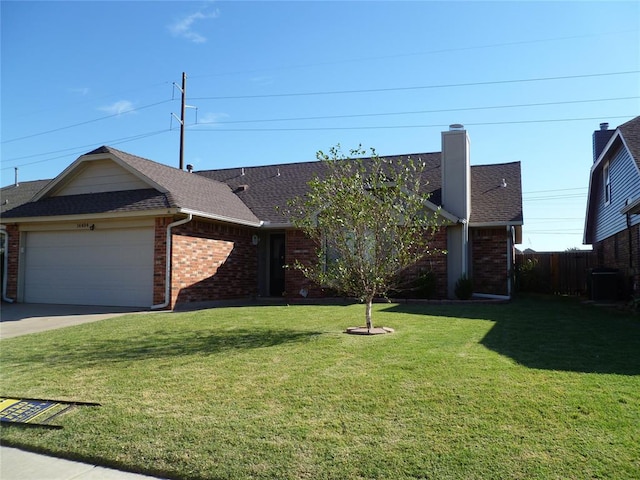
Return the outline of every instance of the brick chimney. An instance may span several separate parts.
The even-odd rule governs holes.
[[[471,186],[469,140],[467,133],[463,126],[459,124],[452,124],[449,131],[441,132],[442,141],[441,171],[442,175],[442,208],[460,219],[458,223],[447,227],[447,282],[449,298],[455,298],[454,287],[460,277],[468,274],[469,239],[468,228],[471,211]]]
[[[600,124],[600,129],[593,132],[593,159],[594,163],[598,159],[608,142],[615,132],[615,130],[609,130],[609,124],[605,122]]]

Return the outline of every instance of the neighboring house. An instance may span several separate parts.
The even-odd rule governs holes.
[[[2,230],[7,248],[4,296],[21,302],[132,306],[171,308],[180,303],[277,296],[297,297],[302,289],[311,296],[323,295],[322,290],[310,284],[296,271],[284,266],[314,255],[314,247],[302,233],[294,229],[282,211],[288,199],[305,194],[308,181],[315,175],[322,176],[325,171],[323,162],[311,162],[216,170],[189,173],[105,146],[83,155],[20,205],[17,192],[27,184],[3,188],[1,194],[13,207],[2,211]],[[437,247],[448,250],[448,254],[428,259],[417,270],[431,269],[439,279],[438,296],[452,298],[455,282],[465,273],[474,279],[477,294],[510,297],[515,243],[520,243],[522,218],[521,170],[519,162],[470,166],[468,134],[459,126],[442,134],[443,152],[410,155],[425,162],[431,209],[439,207],[446,224],[436,236]]]
[[[624,297],[640,290],[640,116],[621,125],[614,130],[609,130],[606,122],[593,135],[593,165],[590,173],[584,236],[584,244],[592,244],[597,256],[599,267],[618,270],[622,279],[621,292]]]

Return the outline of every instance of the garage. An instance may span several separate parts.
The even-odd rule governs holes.
[[[44,231],[30,231],[25,233],[24,252],[24,270],[23,301],[27,303],[42,303],[88,305],[148,307],[153,304],[153,272],[154,228],[103,229],[89,228],[78,230]]]

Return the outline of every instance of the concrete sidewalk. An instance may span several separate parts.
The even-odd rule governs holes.
[[[32,453],[9,447],[0,446],[0,479],[5,480],[139,480],[149,479],[157,480],[153,477],[120,471],[88,464]]]
[[[14,304],[2,303],[0,314],[0,335],[2,339],[107,319],[129,313],[148,311],[143,309],[91,306],[34,304]],[[156,479],[153,477],[135,474],[29,452],[5,446],[0,446],[0,480],[133,480]]]

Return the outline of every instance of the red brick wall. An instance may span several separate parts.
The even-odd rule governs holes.
[[[247,228],[195,220],[173,229],[172,246],[171,305],[176,303],[210,301],[254,297],[257,293],[257,247],[251,242],[254,231]]]
[[[427,256],[415,266],[405,272],[404,276],[411,277],[414,279],[422,273],[430,271],[435,275],[435,298],[443,299],[447,297],[447,261],[445,253],[434,253]],[[435,234],[431,243],[433,251],[445,252],[447,247],[447,237],[446,228],[440,228]],[[409,278],[408,283],[413,279]]]
[[[173,221],[172,217],[155,218],[154,256],[153,304],[157,305],[165,302],[166,274],[166,231],[167,225]]]
[[[508,282],[509,274],[507,260],[507,249],[509,237],[509,232],[503,227],[494,229],[470,229],[472,263],[471,268],[471,275],[474,285],[474,292],[501,295],[508,295]]]
[[[614,268],[620,270],[623,282],[623,295],[640,290],[640,230],[638,226],[634,226],[605,239],[594,246],[594,250],[598,253],[598,267]]]
[[[422,272],[427,271],[433,271],[436,276],[436,298],[446,298],[447,292],[447,268],[445,255],[441,253],[425,257],[420,263],[404,272],[404,278],[408,283]],[[302,232],[298,230],[288,230],[286,234],[286,256],[285,263],[290,266],[294,265],[296,260],[303,264],[309,264],[316,261],[316,245]],[[299,270],[289,267],[285,272],[285,288],[288,296],[292,298],[301,298],[299,293],[302,288],[308,290],[308,298],[316,298],[332,294],[307,280]],[[442,251],[446,250],[446,229],[442,228],[435,235],[433,241],[433,248]]]
[[[7,287],[6,296],[11,299],[16,300],[17,296],[18,275],[19,265],[20,232],[18,227],[14,225],[7,225],[6,230],[8,237],[8,252],[4,252],[7,257]]]
[[[306,289],[308,293],[307,298],[316,298],[325,296],[325,290],[308,280],[301,272],[293,267],[297,261],[305,265],[309,265],[316,261],[317,245],[300,230],[287,230],[285,233],[285,263],[287,266],[285,270],[285,287],[286,297],[293,298],[303,298],[299,293],[301,289]]]

